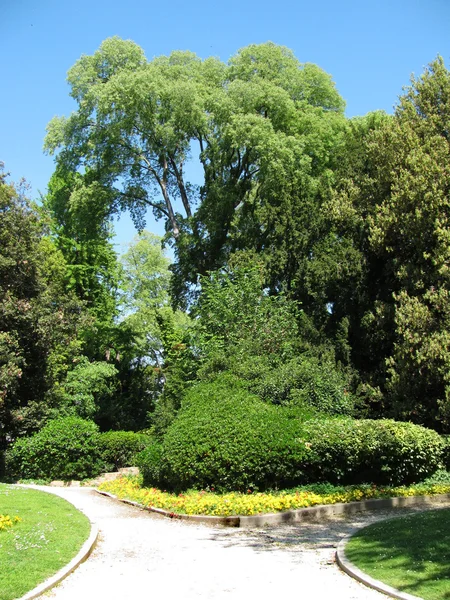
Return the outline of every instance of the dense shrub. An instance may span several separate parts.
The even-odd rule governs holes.
[[[196,385],[191,389],[177,418],[166,433],[159,456],[156,447],[147,451],[148,473],[157,462],[159,466],[159,479],[147,482],[170,489],[204,488],[215,489],[219,491],[230,490],[264,489],[291,486],[303,478],[302,468],[306,453],[305,444],[298,441],[301,423],[289,410],[266,404],[235,383],[218,381]]]
[[[162,444],[157,441],[153,441],[143,449],[140,453],[136,455],[136,466],[138,467],[143,478],[143,483],[145,486],[158,485],[162,482],[161,472],[162,460]]]
[[[284,488],[306,483],[324,481],[347,484],[368,482],[397,485],[420,481],[432,474],[442,465],[442,438],[435,432],[410,423],[399,423],[388,420],[356,420],[346,417],[335,418],[319,416],[313,417],[298,405],[274,406],[249,393],[235,378],[228,377],[223,380],[198,384],[190,390],[176,419],[169,428],[161,444],[154,444],[139,455],[138,463],[144,476],[145,484],[175,491],[189,488],[242,491]]]
[[[144,449],[151,439],[146,435],[128,431],[110,431],[100,434],[98,442],[101,457],[105,464],[107,470],[117,470],[123,467],[131,466],[135,466],[135,456]]]
[[[7,452],[6,463],[7,474],[18,478],[31,479],[59,479],[63,480],[82,479],[98,475],[105,468],[100,453],[98,427],[92,422],[76,417],[68,417],[51,421],[37,433],[30,437],[18,439]]]
[[[305,424],[304,434],[310,445],[310,449],[308,474],[310,481],[325,481],[347,483],[369,482],[398,485],[419,481],[434,473],[441,465],[443,444],[441,438],[436,432],[417,425],[389,420],[357,420],[341,419],[313,419]]]
[[[450,435],[444,435],[446,436],[442,436],[443,442],[443,463],[445,468],[449,471],[450,471]]]

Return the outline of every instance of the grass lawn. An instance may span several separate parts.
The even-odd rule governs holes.
[[[22,520],[13,525],[0,530],[0,600],[9,600],[20,597],[40,583],[54,574],[74,557],[90,534],[90,524],[88,518],[67,501],[52,494],[0,483],[0,515],[9,515],[12,519],[17,516]]]
[[[438,509],[401,518],[391,519],[374,524],[359,531],[351,538],[346,547],[345,553],[348,559],[364,572],[375,578],[404,592],[429,600],[443,600],[450,599],[450,509]]]

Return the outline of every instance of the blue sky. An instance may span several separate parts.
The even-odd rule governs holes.
[[[347,116],[355,116],[381,108],[391,113],[403,86],[409,83],[411,73],[419,74],[440,53],[449,69],[450,65],[450,0],[340,0],[268,2],[264,0],[232,0],[219,4],[197,0],[168,2],[100,0],[78,0],[72,3],[61,0],[1,0],[0,45],[2,90],[0,94],[0,159],[15,182],[24,176],[31,185],[30,196],[36,199],[39,191],[44,193],[53,169],[53,159],[41,153],[46,124],[55,115],[69,114],[75,107],[69,96],[65,79],[67,71],[81,55],[93,53],[105,38],[115,35],[135,41],[143,48],[148,59],[178,49],[193,51],[203,58],[213,55],[226,62],[242,46],[270,41],[289,47],[301,62],[314,62],[331,74],[339,91],[347,103]],[[115,224],[118,244],[129,242],[135,233],[129,219],[123,218]],[[159,234],[163,230],[150,219],[147,228]]]

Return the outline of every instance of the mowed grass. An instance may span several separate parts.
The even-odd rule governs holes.
[[[10,600],[20,597],[54,574],[74,557],[90,534],[90,524],[88,518],[67,501],[52,494],[32,489],[23,488],[11,485],[0,484],[0,514],[19,517],[21,521],[0,532],[0,600]]]
[[[399,590],[427,600],[443,600],[450,599],[450,509],[446,508],[424,512],[406,517],[386,520],[367,527],[356,533],[347,544],[345,551],[347,558],[365,573]]]

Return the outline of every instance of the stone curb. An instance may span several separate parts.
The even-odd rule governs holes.
[[[360,512],[371,511],[418,506],[431,506],[437,503],[450,501],[450,494],[439,494],[441,495],[401,497],[374,499],[344,503],[316,506],[273,514],[269,514],[246,516],[240,516],[240,527],[259,527],[306,521],[319,522],[324,519],[338,515],[342,515],[346,516]]]
[[[373,578],[361,570],[346,558],[345,553],[345,548],[347,543],[354,533],[345,537],[338,545],[336,553],[336,562],[343,571],[353,578],[367,586],[394,598],[402,600],[423,600],[422,598],[405,593],[402,592],[380,581]],[[363,529],[369,525],[365,525],[357,529]]]
[[[98,539],[99,531],[97,525],[91,521],[90,522],[91,528],[90,535],[80,550],[74,558],[54,575],[46,580],[35,588],[24,595],[18,600],[31,600],[37,598],[58,584],[69,575],[83,562],[87,559],[93,550]],[[68,500],[65,501],[69,502],[73,504]]]
[[[154,507],[148,507],[136,502],[119,498],[113,494],[96,489],[97,493],[143,510],[156,513],[169,518],[207,524],[211,526],[221,525],[227,527],[253,528],[306,521],[316,522],[337,515],[349,515],[359,512],[416,506],[432,506],[438,503],[450,501],[450,494],[444,494],[429,496],[400,497],[366,500],[357,502],[322,505],[278,513],[247,516],[239,516],[219,517],[203,515],[188,515],[175,513]]]

